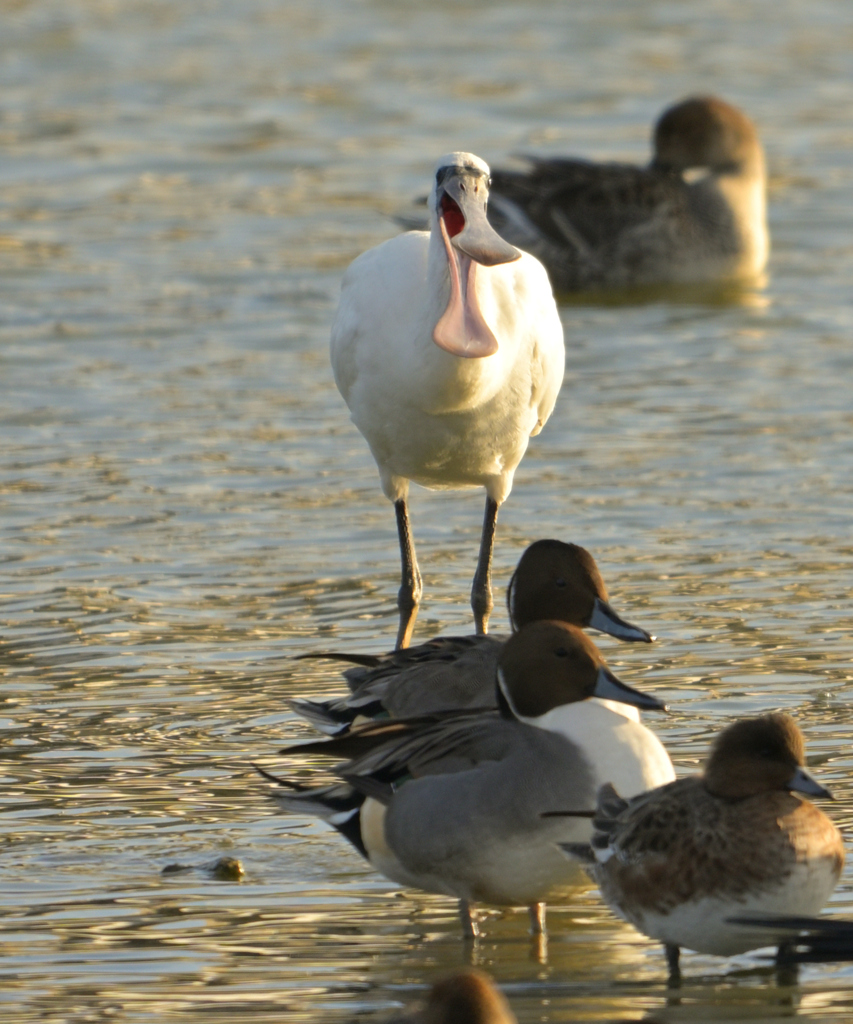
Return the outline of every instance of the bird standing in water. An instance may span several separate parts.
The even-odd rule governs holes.
[[[471,908],[474,903],[529,907],[534,934],[545,934],[545,900],[557,891],[587,883],[582,869],[562,856],[557,844],[590,840],[591,829],[584,813],[607,778],[633,796],[674,780],[673,764],[657,736],[636,719],[635,708],[666,710],[656,698],[628,687],[608,669],[598,649],[580,629],[562,622],[532,621],[511,636],[501,648],[495,682],[500,708],[453,712],[368,723],[341,736],[287,747],[281,753],[288,757],[320,754],[337,760],[332,772],[348,785],[310,787],[260,771],[279,787],[273,796],[286,811],[314,814],[334,825],[376,869],[398,883],[458,898],[465,939],[479,934]],[[581,812],[572,818],[547,813],[564,806]]]
[[[844,861],[844,845],[839,830],[821,810],[798,794],[831,798],[831,794],[804,770],[804,737],[789,714],[776,713],[732,723],[714,741],[703,774],[682,778],[627,801],[609,784],[601,788],[593,820],[594,834],[590,844],[564,844],[565,851],[587,863],[607,905],[642,932],[665,943],[671,983],[679,982],[679,947],[727,957],[772,943],[772,923],[749,929],[743,922],[756,916],[783,915],[775,939],[783,944],[789,937],[784,918],[818,913],[836,886]]]
[[[454,152],[438,161],[430,201],[430,230],[406,232],[360,255],[346,271],[331,337],[331,360],[337,385],[377,463],[384,493],[395,505],[402,564],[397,647],[409,646],[423,588],[411,532],[407,504],[409,480],[433,489],[485,487],[487,498],[479,555],[471,595],[476,631],[485,634],[491,609],[491,562],[498,509],[510,492],[515,471],[532,436],[538,433],[552,412],[563,379],[565,359],[562,328],[547,273],[538,260],[506,243],[488,223],[489,167],[470,153]]]
[[[439,636],[420,644],[381,655],[334,653],[306,654],[300,658],[325,658],[354,664],[343,673],[351,690],[347,695],[322,701],[294,697],[289,704],[316,728],[332,735],[341,735],[363,720],[387,717],[402,718],[464,708],[484,709],[498,706],[495,677],[505,636],[491,634],[474,636]],[[513,631],[534,620],[555,620],[599,630],[625,641],[652,642],[651,634],[621,618],[609,602],[606,587],[592,555],[579,545],[544,538],[531,544],[522,555],[508,587],[507,603]]]

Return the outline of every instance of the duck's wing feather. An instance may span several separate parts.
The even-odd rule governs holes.
[[[357,786],[357,779],[370,777],[395,782],[436,774],[447,774],[467,770],[485,761],[500,761],[511,748],[513,736],[513,724],[502,718],[497,712],[487,711],[474,714],[463,714],[412,729],[408,734],[377,747],[362,756],[353,759],[339,771],[352,785]]]
[[[378,751],[385,751],[417,749],[420,744],[427,745],[446,736],[448,745],[461,742],[466,734],[473,738],[506,722],[495,709],[486,707],[418,716],[405,719],[388,719],[378,722],[370,722],[355,727],[346,734],[341,736],[295,744],[281,749],[279,753],[286,756],[320,754],[356,763]]]
[[[377,656],[374,665],[348,670],[345,675],[352,691],[358,693],[398,674],[424,668],[440,670],[475,651],[482,645],[496,644],[501,641],[494,637],[469,635],[465,636],[441,636],[409,648],[399,649]]]
[[[683,178],[675,172],[620,163],[599,163],[570,159],[532,159],[529,172],[494,170],[491,196],[490,217],[498,230],[504,229],[512,237],[513,228],[506,204],[510,203],[521,211],[543,240],[576,251],[579,258],[586,258],[604,247],[614,244],[620,235],[665,212],[669,216],[689,212],[689,190]]]
[[[290,701],[295,710],[323,732],[338,735],[348,731],[356,719],[388,717],[407,718],[444,711],[497,706],[495,682],[496,669],[503,638],[492,636],[463,636],[459,637],[440,637],[416,647],[374,656],[317,653],[314,658],[332,657],[338,660],[358,660],[358,665],[345,673],[351,691],[348,695],[320,702],[298,699]]]
[[[313,652],[296,656],[296,660],[307,660],[324,659],[340,661],[352,664],[353,668],[345,670],[344,675],[352,692],[356,693],[378,681],[416,666],[427,664],[448,664],[486,640],[495,642],[495,638],[473,635],[462,636],[441,636],[412,647],[397,649],[379,655],[341,652]]]
[[[485,761],[500,761],[511,750],[517,724],[503,718],[491,708],[477,711],[428,716],[407,720],[397,720],[357,727],[344,737],[302,744],[283,749],[281,753],[289,756],[320,753],[347,759],[334,766],[333,771],[356,789],[377,799],[390,798],[392,787],[410,778],[465,771]]]
[[[355,727],[344,734],[330,738],[295,744],[284,748],[278,752],[286,756],[299,756],[317,754],[333,757],[339,760],[348,760],[356,758],[384,745],[407,736],[421,726],[429,726],[440,720],[437,716],[421,716],[420,718],[407,720],[386,720],[366,723]]]
[[[363,702],[368,698],[378,701],[386,712],[397,719],[451,710],[497,706],[496,683],[497,664],[503,641],[502,637],[480,636],[481,637],[448,638],[410,659],[401,660],[375,671],[354,693],[354,698]]]

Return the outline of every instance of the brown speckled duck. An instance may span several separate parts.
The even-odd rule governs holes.
[[[732,723],[714,742],[703,773],[678,780],[630,800],[622,800],[611,785],[601,788],[591,845],[565,844],[566,852],[585,859],[608,905],[642,932],[665,943],[671,974],[678,975],[679,947],[726,956],[786,940],[787,930],[781,927],[776,936],[766,928],[748,928],[731,920],[766,915],[813,915],[821,909],[837,883],[844,861],[844,847],[838,828],[821,810],[798,793],[831,799],[831,794],[804,771],[804,736],[789,714],[776,713]]]
[[[754,279],[764,269],[770,248],[766,217],[766,170],[763,150],[752,122],[743,112],[717,97],[701,96],[686,99],[663,112],[654,130],[652,162],[647,166],[554,158],[531,158],[527,171],[493,170],[489,219],[504,238],[542,260],[556,292],[568,292],[653,285],[711,283]]]

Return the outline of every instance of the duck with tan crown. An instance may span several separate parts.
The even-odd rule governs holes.
[[[335,736],[344,733],[356,722],[387,717],[401,718],[453,709],[497,707],[495,679],[499,656],[506,636],[480,635],[438,637],[419,645],[378,656],[350,654],[321,654],[301,656],[354,662],[358,666],[343,673],[352,690],[349,695],[321,702],[295,698],[290,704],[319,730]],[[514,631],[529,622],[546,619],[563,621],[579,627],[591,627],[625,641],[651,642],[654,638],[643,629],[623,620],[610,604],[606,587],[592,555],[580,545],[545,539],[534,542],[523,553],[509,584],[507,598],[510,622]]]
[[[643,933],[665,944],[672,982],[679,979],[679,947],[726,957],[788,939],[787,929],[749,928],[733,920],[765,915],[813,915],[823,907],[837,883],[845,859],[842,838],[832,820],[799,793],[829,799],[832,795],[804,770],[804,737],[789,714],[776,713],[732,723],[713,743],[703,774],[684,778],[633,799],[622,799],[613,785],[605,785],[599,794],[591,845],[566,844],[566,853],[584,860],[609,906]]]
[[[650,166],[554,158],[531,158],[531,169],[524,171],[494,170],[489,219],[503,237],[537,256],[545,265],[556,293],[667,284],[693,284],[754,280],[765,267],[770,247],[766,216],[766,174],[764,153],[752,121],[740,110],[717,97],[701,96],[686,99],[666,110],[656,124],[653,141],[654,153]]]
[[[440,979],[433,985],[423,1007],[402,1016],[395,1016],[384,1024],[517,1024],[517,1020],[504,996],[485,973],[473,968],[466,968]]]
[[[350,788],[350,803],[341,785],[312,790],[267,775],[289,791],[274,794],[283,808],[317,814],[338,828],[380,872],[396,882],[458,898],[465,935],[477,935],[469,905],[476,902],[530,907],[534,931],[544,931],[544,901],[552,891],[585,883],[582,870],[561,854],[557,842],[589,840],[589,820],[547,819],[542,813],[553,809],[589,807],[601,783],[613,778],[624,792],[636,794],[674,779],[672,764],[658,737],[629,714],[630,707],[663,709],[655,698],[627,687],[608,669],[598,649],[580,629],[559,622],[541,621],[526,625],[507,640],[500,653],[497,680],[499,711],[461,712],[361,726],[342,737],[289,747],[280,753],[290,756],[320,753],[352,759],[332,769]]]

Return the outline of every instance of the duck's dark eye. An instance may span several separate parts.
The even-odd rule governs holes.
[[[555,650],[554,652],[557,657],[568,657],[568,652],[565,648],[561,647]]]
[[[565,578],[556,578],[554,582],[556,587],[561,588],[565,588],[567,584]]]

